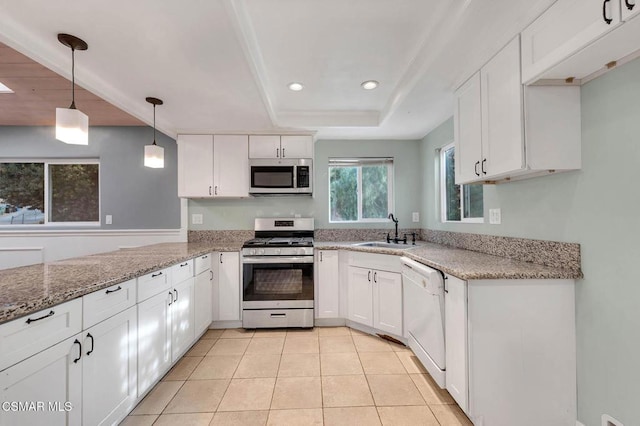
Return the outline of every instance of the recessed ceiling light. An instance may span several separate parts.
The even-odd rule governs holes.
[[[293,82],[288,84],[288,88],[293,91],[301,91],[304,87],[302,83],[297,82]]]
[[[0,81],[0,93],[13,93],[15,92],[8,87],[2,83]]]
[[[377,88],[379,84],[380,83],[374,80],[369,80],[362,83],[361,84],[362,88],[366,90],[372,90]]]

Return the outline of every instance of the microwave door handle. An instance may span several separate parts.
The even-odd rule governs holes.
[[[292,188],[297,188],[297,167],[295,164],[293,167],[293,177]]]

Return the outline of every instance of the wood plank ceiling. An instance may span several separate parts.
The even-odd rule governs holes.
[[[0,43],[0,82],[10,88],[14,93],[0,93],[0,125],[9,126],[55,126],[55,108],[60,107],[68,107],[71,102],[71,85],[70,81],[4,44]],[[89,126],[146,126],[146,124],[86,90],[76,85],[75,94],[77,108],[89,116]]]

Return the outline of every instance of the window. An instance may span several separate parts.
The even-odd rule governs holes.
[[[329,222],[378,222],[387,221],[388,214],[393,211],[393,158],[363,158],[353,159],[335,158],[329,160]]]
[[[455,149],[453,143],[442,148],[440,152],[440,167],[441,171],[440,188],[441,197],[442,217],[442,222],[463,222],[480,223],[484,222],[483,215],[483,187],[481,184],[467,185],[455,185]]]
[[[100,217],[99,198],[99,162],[90,160],[66,160],[10,162],[0,160],[0,225],[68,224],[80,225],[99,224]]]

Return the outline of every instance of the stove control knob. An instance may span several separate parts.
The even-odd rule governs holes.
[[[281,249],[276,249],[275,252],[277,255],[281,254]]]
[[[305,254],[305,250],[304,248],[300,248],[296,251],[298,251],[298,254],[304,255]]]
[[[263,249],[258,249],[257,254],[259,255],[263,255],[265,254],[265,250]]]

